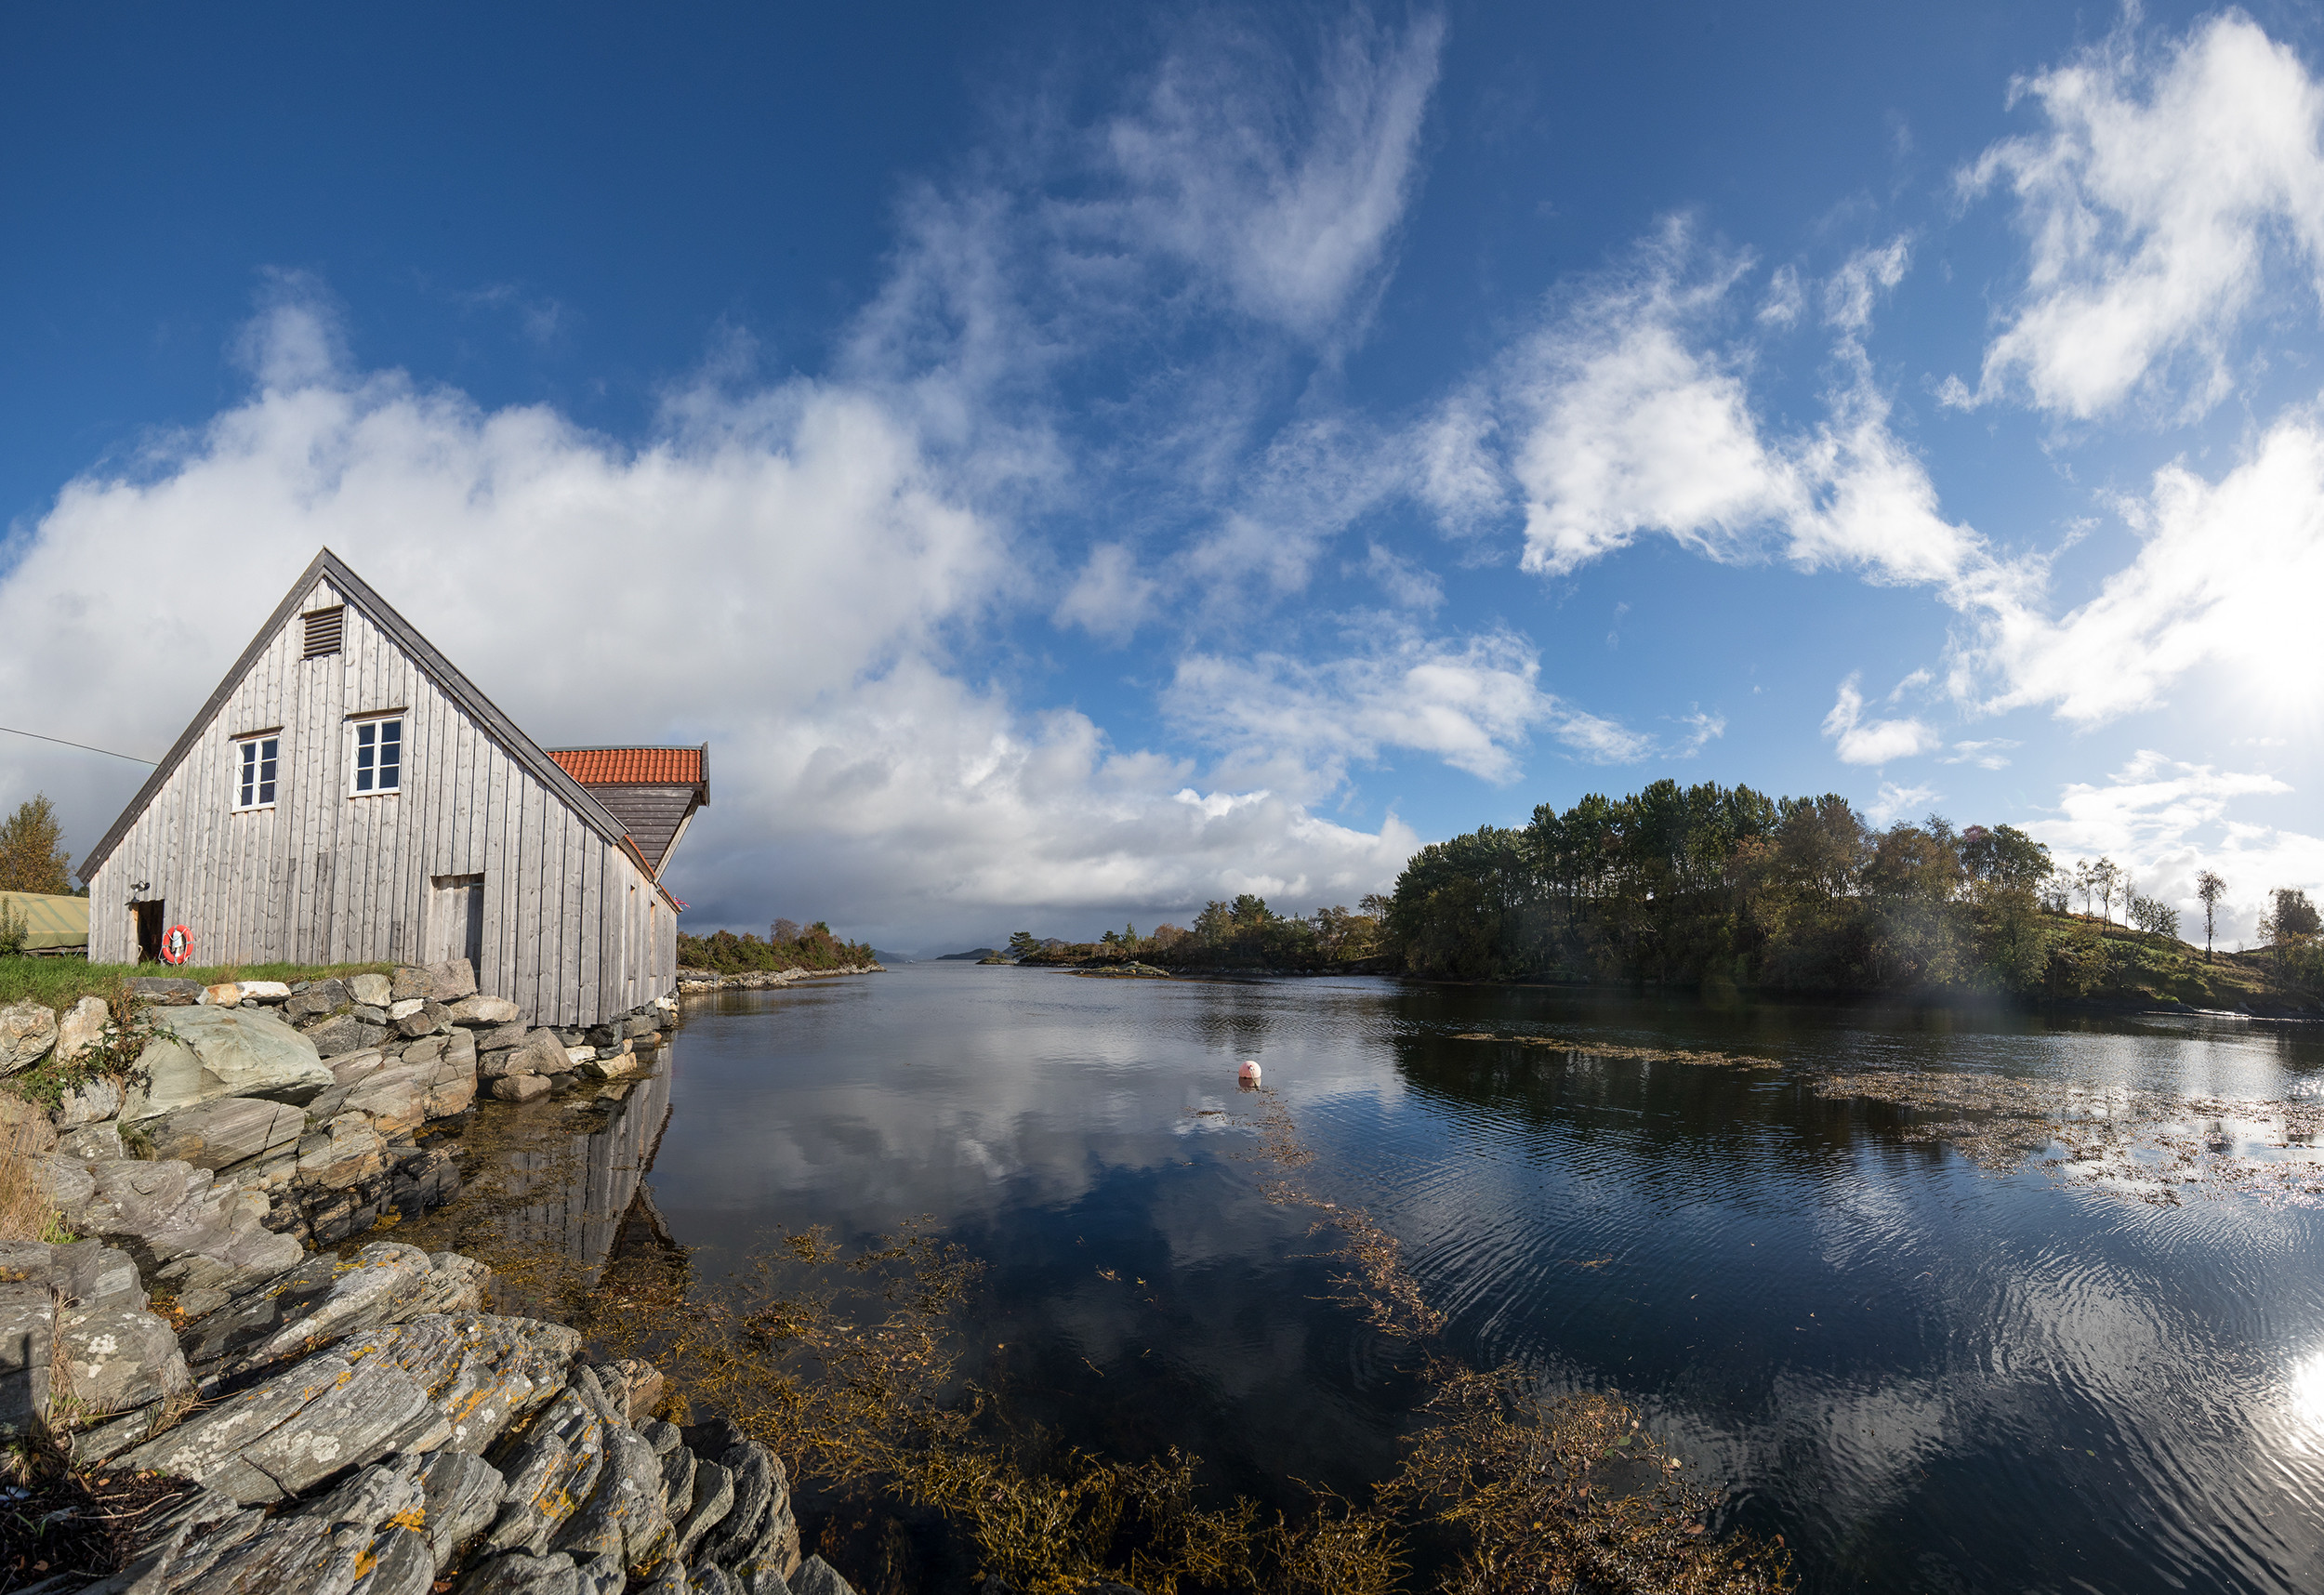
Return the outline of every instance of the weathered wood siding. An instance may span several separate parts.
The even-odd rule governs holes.
[[[138,956],[132,901],[162,899],[166,923],[188,926],[199,965],[424,960],[442,930],[429,925],[435,877],[482,876],[484,891],[480,990],[513,1000],[535,1023],[590,1024],[668,993],[675,985],[675,918],[650,877],[463,712],[358,607],[348,606],[340,652],[304,661],[301,613],[342,602],[327,579],[318,581],[198,737],[190,754],[134,822],[91,883],[91,958],[124,963]],[[350,718],[395,709],[404,713],[402,788],[394,794],[350,796]],[[277,799],[271,808],[235,812],[236,737],[276,728],[281,738]]]

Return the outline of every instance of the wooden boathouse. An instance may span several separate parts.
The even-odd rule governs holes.
[[[166,927],[186,926],[196,964],[473,961],[481,992],[512,1000],[531,1023],[592,1025],[673,992],[678,903],[660,878],[694,811],[707,802],[706,747],[548,749],[537,745],[327,548],[318,555],[80,869],[90,891],[89,957],[120,963],[157,956]]]

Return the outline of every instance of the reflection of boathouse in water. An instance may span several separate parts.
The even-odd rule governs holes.
[[[631,1235],[632,1244],[672,1245],[644,1183],[670,1114],[672,1048],[666,1040],[642,1074],[604,1088],[596,1102],[576,1113],[573,1104],[530,1106],[504,1119],[508,1135],[469,1148],[478,1165],[466,1171],[469,1188],[442,1214],[465,1246],[522,1257],[560,1258],[591,1271],[606,1263],[627,1224],[643,1228]],[[582,1126],[567,1128],[561,1118],[581,1119]]]

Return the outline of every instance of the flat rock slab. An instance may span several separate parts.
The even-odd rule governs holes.
[[[189,1361],[205,1385],[257,1369],[278,1360],[351,1335],[367,1335],[430,1312],[473,1312],[480,1305],[490,1272],[483,1265],[447,1251],[430,1258],[417,1247],[393,1242],[374,1242],[359,1250],[351,1262],[328,1254],[310,1256],[296,1269],[232,1299],[187,1328],[180,1339]]]
[[[181,1160],[198,1167],[219,1170],[297,1144],[306,1127],[306,1114],[300,1108],[283,1102],[251,1097],[226,1097],[170,1111],[149,1122],[145,1134],[158,1160]]]
[[[156,1006],[191,1005],[197,1003],[204,989],[201,982],[187,978],[139,976],[125,979],[124,985],[128,996]]]
[[[126,1093],[120,1117],[125,1124],[137,1124],[177,1109],[225,1097],[257,1097],[300,1106],[336,1083],[311,1042],[269,1010],[191,1007],[160,1010],[153,1015],[156,1027],[165,1033],[148,1045],[138,1064],[142,1079]]]

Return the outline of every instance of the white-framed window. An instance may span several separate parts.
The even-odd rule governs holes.
[[[269,808],[275,804],[281,738],[278,732],[267,732],[240,737],[234,740],[235,754],[232,777],[233,808],[237,811]]]
[[[350,796],[375,796],[401,791],[403,716],[395,715],[356,720],[351,724]]]

